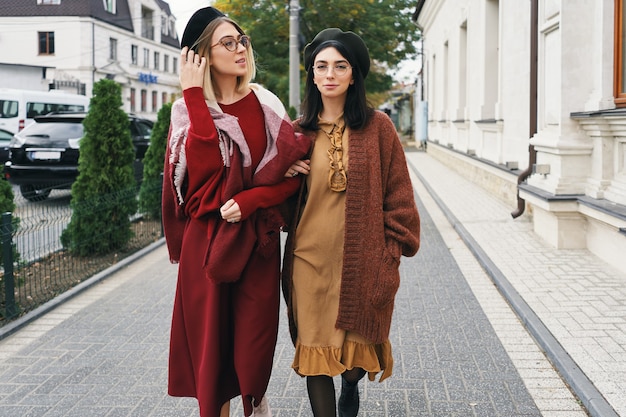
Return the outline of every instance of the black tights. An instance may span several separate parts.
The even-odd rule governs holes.
[[[317,376],[307,376],[307,390],[314,417],[336,417],[335,392],[333,379],[331,377],[323,375]]]
[[[346,370],[342,375],[342,378],[351,385],[353,385],[357,383],[365,376],[366,372],[366,371],[361,368],[354,368],[350,370]]]
[[[324,375],[318,376],[307,376],[307,390],[314,417],[336,417],[336,403],[334,382],[332,378]],[[342,377],[351,385],[357,384],[360,379],[367,373],[361,368],[354,368],[343,372]]]

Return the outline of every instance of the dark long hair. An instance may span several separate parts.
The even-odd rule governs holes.
[[[331,47],[335,48],[348,62],[352,67],[352,74],[354,83],[348,87],[346,101],[344,107],[344,118],[346,125],[352,129],[362,129],[366,124],[373,111],[367,100],[366,95],[364,79],[360,68],[358,68],[356,60],[343,44],[333,40],[322,42],[311,56],[311,67],[306,68],[307,72],[306,80],[305,93],[301,106],[302,116],[300,121],[300,125],[303,129],[315,131],[319,130],[318,121],[318,115],[322,110],[323,106],[320,92],[313,81],[314,74],[312,66],[315,61],[315,57],[324,49]]]

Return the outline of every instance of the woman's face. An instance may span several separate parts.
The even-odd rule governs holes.
[[[348,87],[353,83],[352,68],[346,58],[339,53],[334,47],[328,47],[319,52],[316,56],[313,65],[313,81],[320,92],[322,98],[346,98]]]
[[[210,67],[213,75],[245,76],[247,72],[248,68],[246,60],[246,53],[247,49],[240,41],[242,36],[231,23],[225,22],[217,27],[212,37]],[[232,51],[228,50],[226,46],[232,46],[234,41],[235,49]]]

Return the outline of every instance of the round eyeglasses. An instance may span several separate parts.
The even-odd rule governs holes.
[[[239,43],[247,49],[250,45],[251,40],[249,36],[245,35],[240,35],[237,39],[231,36],[225,37],[221,39],[215,44],[210,46],[213,47],[220,45],[224,46],[228,51],[233,52],[237,50]]]
[[[326,75],[331,67],[326,64],[318,64],[313,66],[313,70],[316,75],[321,76]],[[332,67],[334,74],[341,76],[346,74],[348,69],[353,67],[346,64],[337,64]]]

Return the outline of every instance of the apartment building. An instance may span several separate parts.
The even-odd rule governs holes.
[[[575,1],[545,0],[514,1],[494,0],[419,0],[413,18],[423,34],[423,58],[424,99],[428,104],[428,135],[431,142],[428,151],[497,195],[510,206],[512,217],[530,216],[536,233],[557,248],[586,248],[617,267],[626,270],[626,111],[624,0],[597,0]]]
[[[3,0],[0,10],[0,64],[4,74],[9,74],[9,79],[4,78],[4,84],[10,83],[12,69],[16,80],[22,80],[19,67],[24,66],[45,68],[40,74],[42,79],[33,80],[33,89],[42,89],[41,84],[47,85],[49,89],[58,89],[91,96],[94,83],[103,78],[113,79],[121,85],[124,111],[155,120],[160,106],[181,96],[178,77],[179,41],[175,28],[176,20],[166,2],[161,0]]]

